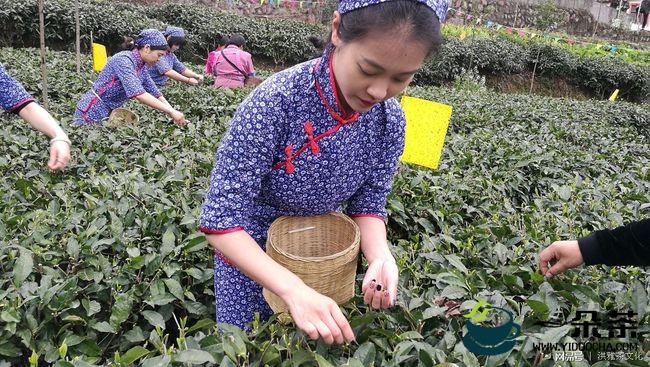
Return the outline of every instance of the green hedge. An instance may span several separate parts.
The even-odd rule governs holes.
[[[142,29],[149,28],[162,28],[163,22],[142,16],[145,10],[142,6],[99,0],[80,1],[80,28],[86,47],[92,31],[95,41],[114,46],[122,42],[122,36],[136,34]],[[39,19],[37,1],[21,1],[1,0],[0,5],[0,34],[4,35],[1,41],[3,46],[39,46]],[[74,0],[46,0],[45,7],[46,33],[45,37],[48,47],[73,49],[75,41],[75,17]]]
[[[86,36],[92,31],[96,39],[109,45],[113,51],[123,35],[133,35],[147,27],[163,28],[167,23],[181,26],[187,30],[189,42],[180,55],[182,59],[195,61],[205,58],[217,38],[237,32],[242,33],[248,41],[247,47],[254,57],[273,61],[280,64],[292,64],[309,59],[316,52],[307,39],[312,35],[325,35],[325,27],[289,20],[273,20],[245,17],[222,13],[214,8],[170,3],[160,6],[141,6],[97,0],[90,0],[81,4],[81,31]],[[536,43],[522,44],[505,39],[472,38],[461,41],[457,38],[447,38],[438,55],[427,62],[423,70],[416,75],[415,83],[422,85],[437,85],[451,81],[464,69],[477,67],[482,75],[509,75],[532,71],[537,60],[537,70],[542,74],[566,79],[576,85],[587,89],[597,96],[605,97],[618,88],[622,98],[634,101],[644,101],[650,97],[650,70],[638,65],[630,64],[610,56],[601,57],[577,56],[560,47]],[[36,1],[20,2],[8,0],[0,0],[0,45],[35,46],[38,41],[38,18]],[[70,0],[48,0],[46,4],[47,38],[50,47],[71,49],[74,44],[74,2]]]
[[[182,56],[198,59],[205,58],[215,42],[223,35],[242,33],[247,40],[247,48],[255,56],[281,63],[296,63],[308,59],[315,51],[307,37],[314,35],[324,35],[325,31],[323,27],[290,20],[274,20],[250,18],[226,14],[211,7],[173,4],[151,6],[147,7],[103,0],[91,0],[80,3],[80,27],[86,49],[91,30],[96,41],[108,45],[109,49],[114,52],[122,41],[122,36],[135,35],[141,30],[147,28],[163,29],[166,24],[181,26],[187,30],[189,43],[182,52]],[[38,46],[38,11],[37,2],[33,0],[17,2],[10,0],[0,0],[0,46],[27,47]],[[72,50],[74,46],[75,33],[74,0],[48,0],[45,7],[46,21],[46,41],[51,48]]]
[[[415,82],[421,85],[438,85],[450,81],[464,69],[477,67],[482,75],[508,75],[517,74],[525,71],[532,72],[537,61],[536,73],[565,79],[575,85],[585,88],[602,97],[608,96],[616,89],[620,89],[620,96],[631,101],[644,101],[650,97],[650,70],[641,66],[624,62],[611,56],[605,57],[578,57],[559,47],[541,44],[532,44],[524,46],[502,39],[475,38],[462,41],[455,38],[447,38],[436,56],[426,62],[425,67],[416,75]]]

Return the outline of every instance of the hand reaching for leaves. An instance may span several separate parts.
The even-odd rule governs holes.
[[[54,171],[59,170],[63,170],[67,165],[70,159],[70,147],[68,143],[64,141],[56,141],[51,143],[50,150],[50,155],[48,163],[48,168]]]
[[[321,337],[325,343],[330,344],[334,343],[338,344],[354,341],[355,338],[352,330],[347,320],[342,313],[339,307],[332,299],[317,292],[313,289],[305,285],[303,285],[290,293],[284,300],[288,307],[292,317],[297,327],[303,331],[313,340],[317,339]]]
[[[540,253],[539,262],[541,273],[547,277],[551,277],[560,274],[569,269],[579,266],[584,263],[583,257],[578,244],[578,241],[574,240],[568,241],[556,241]]]
[[[398,269],[394,259],[392,257],[387,259],[379,258],[372,261],[369,265],[362,284],[362,291],[365,303],[376,309],[384,309],[394,305],[397,290],[398,276]]]

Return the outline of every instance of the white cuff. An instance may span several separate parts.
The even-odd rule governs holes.
[[[65,135],[61,136],[56,136],[50,140],[50,146],[55,142],[61,141],[66,143],[70,146],[71,146],[71,142],[67,136]]]

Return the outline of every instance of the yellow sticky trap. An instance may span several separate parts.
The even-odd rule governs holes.
[[[93,70],[97,72],[101,71],[107,62],[107,55],[106,48],[104,45],[96,43],[92,43],[92,48]]]
[[[618,96],[619,92],[619,89],[615,89],[615,90],[611,96],[609,97],[609,101],[615,101]]]
[[[417,164],[434,169],[438,168],[445,136],[448,128],[452,110],[452,106],[412,97],[404,96],[401,100],[401,104],[405,113],[406,121],[405,150],[400,159],[404,162]]]

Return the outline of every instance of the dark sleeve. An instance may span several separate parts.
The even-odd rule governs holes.
[[[583,238],[578,239],[578,244],[586,265],[600,264],[611,265],[629,265],[646,266],[650,265],[650,218],[639,221],[611,230],[603,230],[597,231]]]

